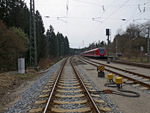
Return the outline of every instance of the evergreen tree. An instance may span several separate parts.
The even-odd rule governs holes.
[[[1,21],[0,22],[0,27],[1,25],[0,30],[0,72],[11,70],[16,70],[17,66],[17,59],[21,57],[25,57],[29,46],[29,41],[27,36],[23,31],[23,30],[13,27],[13,28],[8,29],[5,24]]]
[[[46,56],[42,53],[42,54],[40,53],[44,51],[43,50],[42,44],[44,43],[45,45],[45,38],[44,34],[45,30],[42,18],[39,12],[40,11],[36,11],[36,17],[35,15],[36,21],[36,31],[37,45],[37,52],[38,62],[40,59],[41,58]],[[42,56],[43,55],[45,56]]]
[[[0,5],[0,19],[3,20],[4,23],[6,23],[7,27],[11,27],[15,26],[15,27],[23,29],[25,33],[27,33],[29,36],[29,14],[30,14],[28,9],[25,3],[23,2],[25,1],[19,0],[1,0]]]
[[[64,40],[65,42],[65,49],[64,52],[65,50],[65,55],[68,55],[69,53],[69,42],[67,36],[66,36]]]
[[[57,56],[57,41],[56,36],[54,32],[54,29],[52,25],[50,25],[49,29],[48,29],[46,34],[48,38],[49,42],[49,48],[50,46],[49,52],[50,56],[55,57]]]
[[[0,50],[1,58],[8,58],[8,56],[11,60],[10,63],[15,63],[16,65],[16,61],[15,58],[23,56],[24,57],[25,57],[27,62],[29,63],[29,44],[25,44],[24,42],[27,42],[24,39],[28,38],[29,41],[30,19],[30,12],[27,6],[24,1],[25,0],[0,0],[0,20],[3,20],[1,21],[0,22],[1,25],[0,30],[1,34],[0,35]],[[58,33],[56,37],[53,26],[50,25],[49,29],[47,30],[46,35],[44,34],[45,30],[43,22],[42,17],[39,12],[40,11],[36,11],[35,17],[36,23],[36,28],[37,48],[37,54],[38,60],[39,62],[41,58],[55,57],[57,56],[58,57],[63,56],[68,54],[69,48],[69,42],[67,37],[64,37],[62,33]],[[11,53],[15,55],[11,57],[10,56],[6,54],[10,54]],[[23,33],[27,34],[27,36],[23,35]],[[20,37],[24,37],[25,38],[20,38]],[[6,34],[6,35],[3,34],[7,33]],[[12,35],[12,36],[10,35],[11,33]],[[5,24],[2,23],[4,22]],[[8,41],[9,39],[9,43]],[[5,50],[6,48],[6,52]]]

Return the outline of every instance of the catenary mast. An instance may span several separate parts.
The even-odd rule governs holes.
[[[35,14],[35,4],[34,0],[30,0],[30,66],[32,67],[36,67],[37,65],[37,51],[36,36],[36,29]]]

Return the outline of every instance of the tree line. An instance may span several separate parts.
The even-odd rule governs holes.
[[[123,29],[118,29],[118,33],[116,34],[112,43],[111,44],[110,49],[112,53],[116,53],[116,52],[121,54],[122,56],[127,58],[130,59],[135,59],[139,58],[140,60],[140,57],[145,57],[146,59],[147,52],[148,32],[147,28],[150,26],[150,21],[146,22],[142,24],[136,24],[132,23],[128,26],[127,27],[125,31],[121,30]],[[141,50],[142,47],[142,52]]]
[[[0,72],[2,72],[12,70],[16,70],[17,66],[17,60],[19,57],[23,57],[26,59],[27,67],[29,64],[29,34],[30,22],[29,24],[30,16],[30,12],[24,0],[0,0]],[[36,26],[37,50],[37,54],[38,62],[43,58],[57,57],[61,57],[65,56],[69,54],[69,44],[68,37],[63,35],[64,34],[57,32],[59,33],[55,34],[54,29],[52,25],[50,25],[49,29],[45,30],[42,18],[39,11],[37,10],[35,14]]]
[[[141,59],[141,57],[146,59],[147,55],[147,51],[148,35],[148,31],[147,29],[150,25],[150,21],[148,21],[146,22],[141,24],[137,24],[131,23],[131,24],[127,26],[126,30],[124,32],[122,29],[118,29],[118,30],[112,42],[110,40],[110,45],[109,50],[110,48],[110,56],[115,57],[117,52],[117,55],[121,55],[123,58],[127,58],[128,60]],[[73,49],[71,50],[72,54],[80,54],[81,52],[85,51],[99,47],[105,47],[107,51],[108,42],[107,44],[105,41],[99,41],[97,42],[93,42],[88,45],[90,46],[80,49]]]

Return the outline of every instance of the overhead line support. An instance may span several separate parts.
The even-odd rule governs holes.
[[[36,27],[35,12],[35,4],[34,0],[30,0],[30,66],[32,67],[36,67],[37,65],[37,50],[36,35]]]

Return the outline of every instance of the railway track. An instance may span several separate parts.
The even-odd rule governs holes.
[[[146,68],[150,68],[150,64],[138,63],[133,62],[129,62],[117,60],[113,60],[112,62],[117,63],[129,65],[134,66]]]
[[[70,58],[64,62],[63,65],[57,75],[50,80],[48,85],[47,85],[45,90],[41,91],[44,92],[39,96],[39,100],[41,101],[36,101],[35,104],[36,104],[36,108],[30,110],[29,112],[36,113],[34,112],[53,113],[61,113],[74,112],[93,113],[108,112],[112,112],[111,108],[110,108],[106,105],[108,104],[104,102],[100,96],[101,95],[94,94],[90,94],[90,92],[96,91],[85,77],[81,76],[75,67],[73,62]],[[38,107],[37,105],[38,103]]]
[[[127,70],[121,69],[117,67],[115,67],[105,64],[94,61],[91,60],[86,58],[81,58],[80,56],[80,59],[90,64],[95,66],[104,65],[105,67],[105,71],[109,72],[122,77],[126,79],[134,82],[135,83],[137,84],[134,86],[139,86],[141,85],[147,88],[141,88],[144,89],[150,89],[150,76],[147,76],[133,72]]]

